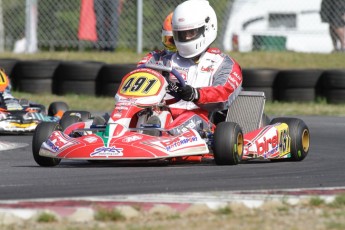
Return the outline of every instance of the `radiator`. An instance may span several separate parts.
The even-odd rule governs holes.
[[[261,127],[262,117],[264,110],[265,101],[265,97],[264,92],[248,91],[242,91],[230,106],[227,113],[226,121],[235,122],[241,126],[243,133],[246,133],[252,131]]]

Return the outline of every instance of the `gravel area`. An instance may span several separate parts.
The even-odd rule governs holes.
[[[307,199],[301,199],[298,203],[292,204],[283,199],[266,201],[258,207],[249,207],[243,203],[239,202],[224,203],[224,204],[215,208],[203,203],[197,204],[193,204],[183,210],[177,210],[170,206],[161,204],[155,205],[149,209],[144,210],[139,207],[126,205],[109,208],[100,207],[88,208],[77,208],[76,211],[67,216],[60,216],[50,210],[41,210],[37,212],[29,218],[25,219],[23,212],[21,219],[13,212],[8,212],[0,211],[0,229],[9,230],[21,230],[25,229],[34,230],[42,230],[57,229],[61,230],[82,229],[163,229],[196,229],[200,230],[219,229],[233,229],[290,230],[303,230],[307,229],[320,230],[341,230],[345,229],[345,195],[340,195],[330,202],[318,197],[311,197]]]

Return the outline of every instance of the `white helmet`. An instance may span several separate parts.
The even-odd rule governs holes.
[[[214,10],[209,4],[208,0],[189,0],[184,2],[177,6],[173,13],[172,25],[174,41],[178,51],[181,56],[185,58],[189,58],[196,57],[207,49],[216,38],[217,34],[217,18]]]

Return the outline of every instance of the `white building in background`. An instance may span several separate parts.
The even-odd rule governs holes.
[[[333,49],[333,47],[328,28],[328,24],[321,22],[320,12],[321,4],[321,0],[242,0],[235,0],[231,9],[230,16],[227,25],[223,42],[225,51],[237,50],[243,52],[262,49],[267,50],[286,50],[300,52],[307,52],[330,53]]]
[[[37,32],[38,9],[38,0],[26,0],[25,16],[25,37],[24,37],[20,39],[15,42],[13,52],[16,53],[35,53],[38,51]]]

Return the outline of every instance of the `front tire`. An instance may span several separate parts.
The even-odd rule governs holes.
[[[238,124],[233,122],[220,122],[216,127],[214,135],[214,157],[216,165],[237,165],[241,161],[243,154],[244,139],[242,130]]]
[[[66,115],[68,116],[63,116],[59,122],[61,127],[63,131],[65,131],[67,127],[75,123],[83,121],[82,120],[79,116],[71,115]]]
[[[301,161],[308,155],[310,144],[310,134],[309,129],[302,119],[295,118],[274,118],[271,122],[271,124],[280,123],[285,123],[288,125],[289,129],[289,133],[291,140],[291,156],[290,160],[295,161]]]
[[[50,167],[58,165],[60,163],[61,159],[46,157],[41,156],[39,155],[39,151],[42,145],[49,137],[52,133],[53,131],[62,129],[58,123],[50,122],[43,122],[39,124],[38,124],[33,135],[32,146],[32,150],[34,159],[37,164],[44,167]]]
[[[55,102],[51,103],[48,109],[48,114],[49,116],[53,116],[57,115],[59,111],[64,112],[65,112],[69,109],[68,105],[64,102],[58,101],[59,102]]]
[[[67,111],[66,110],[64,114],[63,117],[68,116],[77,116],[81,118],[81,121],[86,121],[91,118],[91,113],[87,111],[71,110]]]

